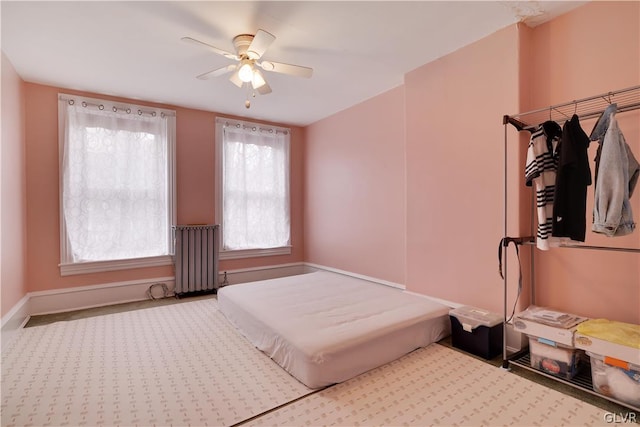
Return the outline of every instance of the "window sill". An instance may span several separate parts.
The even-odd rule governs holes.
[[[291,246],[284,246],[284,247],[261,249],[232,250],[220,251],[219,255],[219,259],[223,260],[226,259],[234,259],[247,258],[267,256],[284,255],[291,255]]]
[[[129,269],[147,267],[164,266],[173,264],[173,257],[169,255],[141,258],[136,258],[119,260],[99,261],[59,264],[61,276],[102,272]]]

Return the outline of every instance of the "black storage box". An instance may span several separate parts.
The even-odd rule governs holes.
[[[480,309],[468,306],[464,306],[450,311],[450,316],[452,331],[452,345],[457,348],[486,359],[491,359],[502,353],[503,339],[503,320],[502,316]]]

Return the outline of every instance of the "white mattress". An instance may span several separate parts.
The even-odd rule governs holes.
[[[224,287],[218,291],[219,308],[250,342],[308,387],[318,388],[341,382],[400,357],[407,353],[436,341],[450,334],[449,308],[421,297],[405,293],[398,289],[335,273],[321,271],[305,274]]]

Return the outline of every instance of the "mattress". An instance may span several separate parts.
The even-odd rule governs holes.
[[[218,305],[223,314],[249,341],[309,388],[319,388],[343,381],[394,360],[418,348],[426,346],[450,334],[449,307],[419,296],[406,293],[399,289],[332,272],[319,271],[305,274],[223,287],[218,292]]]

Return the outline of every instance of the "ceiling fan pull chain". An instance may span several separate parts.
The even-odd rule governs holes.
[[[251,88],[249,82],[245,83],[247,87],[247,97],[245,101],[245,106],[248,110],[250,108],[251,104],[250,100],[250,96]]]

